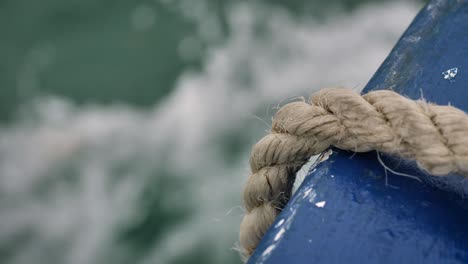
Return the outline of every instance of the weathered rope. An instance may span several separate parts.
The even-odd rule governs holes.
[[[322,90],[312,96],[309,102],[293,102],[282,107],[277,113],[273,121],[271,132],[259,141],[253,148],[250,159],[251,174],[245,187],[243,197],[246,213],[240,227],[240,241],[243,253],[246,257],[250,256],[265,233],[288,200],[295,174],[308,159],[332,146],[342,149],[363,152],[374,150],[395,155],[416,161],[419,167],[431,174],[439,176],[455,173],[468,177],[468,116],[462,111],[450,106],[441,106],[428,103],[422,100],[414,101],[388,90],[373,91],[362,96],[349,89],[338,88]]]

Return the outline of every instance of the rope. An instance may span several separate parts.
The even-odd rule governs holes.
[[[277,113],[273,121],[271,132],[259,141],[253,148],[250,159],[251,174],[244,189],[243,196],[246,213],[240,227],[240,241],[243,255],[247,258],[251,255],[267,230],[289,199],[292,185],[296,173],[311,156],[322,152],[331,146],[357,152],[365,152],[373,150],[399,156],[406,159],[415,160],[420,168],[433,175],[440,176],[455,172],[468,178],[468,116],[462,111],[450,106],[441,106],[428,103],[422,100],[413,101],[389,90],[382,90],[370,92],[362,96],[350,89],[335,88],[322,90],[312,96],[309,102],[293,102],[282,107]]]

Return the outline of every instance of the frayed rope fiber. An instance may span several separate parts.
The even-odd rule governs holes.
[[[455,173],[468,177],[468,116],[462,111],[450,106],[441,106],[428,103],[423,100],[412,100],[388,90],[374,91],[361,95],[349,89],[338,88],[320,90],[312,96],[309,102],[292,102],[280,108],[273,120],[271,132],[259,141],[253,148],[250,159],[251,174],[244,189],[243,198],[246,213],[240,227],[240,242],[244,257],[249,258],[265,233],[290,197],[292,184],[296,173],[311,156],[322,152],[331,146],[357,152],[367,152],[373,150],[399,156],[406,159],[415,160],[420,168],[435,176],[440,176]]]

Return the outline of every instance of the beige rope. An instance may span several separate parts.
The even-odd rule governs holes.
[[[440,176],[455,172],[468,178],[468,116],[462,111],[450,106],[441,106],[428,103],[422,100],[414,101],[388,90],[373,91],[362,96],[349,89],[336,88],[322,90],[312,96],[309,102],[293,102],[282,107],[277,113],[273,121],[271,133],[262,138],[253,148],[250,159],[251,174],[245,187],[243,195],[244,205],[247,212],[242,221],[240,228],[240,241],[244,256],[249,257],[253,252],[261,239],[289,198],[295,174],[308,159],[332,146],[357,152],[376,150],[416,161],[419,167],[434,175]]]

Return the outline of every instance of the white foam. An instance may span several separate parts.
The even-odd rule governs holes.
[[[263,115],[285,99],[308,94],[322,87],[343,86],[362,88],[388,53],[417,10],[412,4],[398,2],[365,7],[349,15],[335,15],[320,23],[305,19],[298,19],[283,10],[262,6],[261,14],[247,4],[236,4],[229,13],[229,26],[232,33],[222,45],[210,47],[201,73],[187,72],[181,75],[174,90],[164,102],[147,111],[137,110],[127,106],[89,106],[76,107],[65,99],[43,98],[34,109],[35,118],[25,117],[0,130],[0,214],[0,245],[10,240],[18,232],[30,230],[35,234],[34,242],[24,245],[10,263],[48,262],[51,257],[45,254],[50,247],[64,247],[57,258],[63,263],[96,263],[115,250],[114,235],[120,224],[135,220],[140,212],[138,196],[152,177],[158,177],[159,171],[169,171],[171,175],[183,180],[191,191],[187,193],[173,192],[168,207],[176,209],[189,205],[196,209],[187,221],[167,232],[142,261],[150,263],[166,263],[191,250],[195,245],[208,244],[212,249],[214,261],[219,263],[234,255],[230,249],[236,240],[241,211],[235,211],[227,216],[223,216],[230,208],[239,204],[242,185],[248,174],[247,164],[248,146],[244,146],[245,152],[238,163],[232,164],[224,157],[222,140],[214,141],[230,131],[246,134],[252,143],[259,139],[265,127],[251,115]],[[113,188],[108,183],[115,180],[115,167],[127,161],[129,169]],[[253,30],[260,22],[266,30],[261,37]],[[70,178],[77,183],[71,188],[66,179]],[[72,171],[77,175],[63,175]],[[141,25],[149,25],[149,19]],[[217,217],[222,221],[211,221]]]

